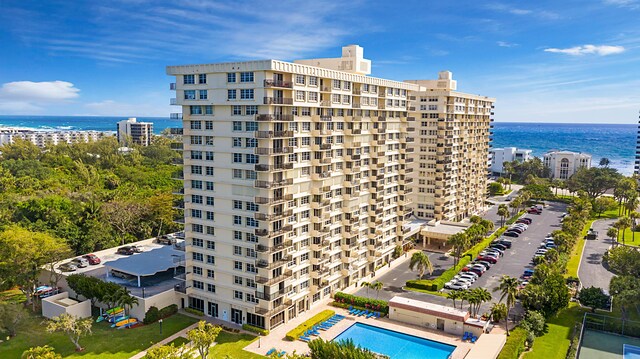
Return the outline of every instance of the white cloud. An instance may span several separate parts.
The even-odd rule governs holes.
[[[562,17],[557,13],[545,10],[531,9],[518,8],[502,3],[491,3],[485,6],[488,10],[497,11],[513,15],[522,16],[528,16],[537,18],[545,20],[557,20]]]
[[[640,1],[636,0],[604,0],[604,4],[611,5],[615,6],[628,8],[633,9],[640,9]]]
[[[505,47],[510,48],[519,46],[519,44],[506,42],[507,41],[498,41],[497,44],[500,47]]]
[[[543,50],[546,52],[556,53],[560,53],[567,54],[573,56],[579,56],[589,54],[595,54],[600,56],[604,56],[616,54],[620,54],[626,50],[623,46],[599,45],[592,45],[588,44],[586,45],[567,48],[562,49],[558,48],[547,48]]]
[[[49,106],[59,104],[68,103],[79,96],[80,89],[76,88],[73,83],[62,81],[36,82],[28,81],[17,81],[3,84],[0,88],[0,110],[6,113],[18,113],[22,114],[37,113],[42,111],[44,105]]]

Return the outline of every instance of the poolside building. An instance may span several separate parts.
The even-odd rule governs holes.
[[[431,83],[410,83],[370,77],[371,62],[365,58],[361,46],[344,46],[340,58],[285,61],[271,60],[177,66],[168,66],[167,73],[177,79],[169,87],[177,92],[171,103],[182,107],[183,125],[184,197],[187,272],[185,284],[190,306],[222,320],[270,329],[298,316],[332,293],[362,281],[378,267],[391,261],[394,247],[408,244],[419,230],[419,226],[407,226],[411,216],[414,168],[432,166],[414,159],[415,117],[411,115],[410,98]],[[434,156],[448,156],[454,164],[432,171],[427,175],[447,186],[447,196],[441,205],[450,209],[455,205],[463,209],[448,217],[456,218],[476,211],[477,198],[484,196],[485,188],[479,174],[486,178],[490,100],[477,101],[476,97],[466,100],[465,110],[450,116],[457,131],[441,134],[445,151]],[[480,151],[484,152],[481,172],[468,170]],[[450,85],[442,94],[443,106],[452,95]],[[460,159],[471,150],[474,154],[474,160],[463,163]],[[464,137],[453,144],[445,136]],[[481,105],[481,120],[468,111],[478,111]],[[449,198],[454,188],[461,199]]]

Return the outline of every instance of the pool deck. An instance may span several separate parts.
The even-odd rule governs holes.
[[[339,322],[327,331],[320,331],[320,338],[327,340],[331,340],[355,323],[359,322],[374,326],[407,334],[456,346],[456,348],[452,354],[451,359],[463,359],[475,344],[467,342],[462,342],[459,337],[439,331],[432,330],[397,322],[392,321],[387,318],[369,319],[349,315],[345,309],[319,305],[318,308],[307,313],[275,329],[267,336],[253,342],[243,349],[248,351],[263,355],[272,348],[289,353],[295,352],[299,354],[309,353],[309,349],[307,343],[299,340],[292,342],[284,339],[286,333],[317,313],[325,309],[330,309],[335,310],[336,314],[344,315],[346,318]]]

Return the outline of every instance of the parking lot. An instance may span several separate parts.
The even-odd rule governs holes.
[[[478,279],[470,288],[482,287],[492,292],[493,300],[497,302],[500,297],[500,292],[493,292],[494,288],[498,286],[500,278],[504,275],[515,277],[520,277],[526,268],[533,268],[532,261],[533,256],[547,234],[561,228],[560,215],[566,211],[567,204],[553,202],[548,204],[540,215],[532,214],[524,215],[534,220],[525,232],[517,238],[512,238],[512,248],[506,250],[504,256]],[[452,305],[452,301],[445,298],[423,293],[402,290],[402,288],[407,280],[417,278],[416,272],[409,271],[408,266],[409,261],[407,257],[406,263],[402,263],[377,279],[384,283],[383,290],[378,294],[380,299],[387,300],[397,295],[431,302],[442,305]],[[356,292],[357,295],[366,295],[366,289],[363,288]],[[369,290],[369,296],[375,298],[376,292]],[[441,254],[434,253],[429,255],[433,259]],[[482,310],[488,310],[488,304],[484,304]]]

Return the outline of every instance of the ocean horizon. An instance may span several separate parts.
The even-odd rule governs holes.
[[[626,175],[632,174],[634,166],[637,129],[637,124],[552,123],[500,122],[494,122],[492,148],[514,147],[531,150],[534,156],[540,157],[546,152],[552,150],[565,150],[588,153],[593,156],[592,163],[595,167],[601,158],[606,157],[611,161],[611,166]],[[0,130],[4,127],[16,127],[40,130],[77,130],[116,131],[116,123],[129,117],[102,116],[22,116],[0,115]],[[154,123],[154,133],[158,134],[167,128],[176,127],[181,127],[183,121],[170,119],[166,117],[137,117],[139,121],[150,122]]]

